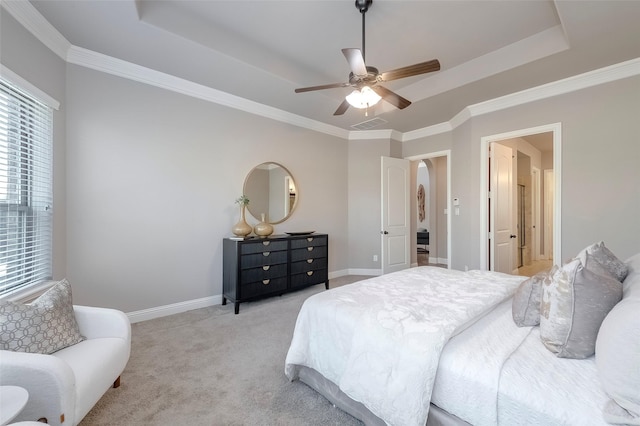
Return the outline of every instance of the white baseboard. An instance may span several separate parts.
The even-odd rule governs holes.
[[[350,269],[347,271],[349,271],[348,275],[358,275],[373,276],[377,276],[382,275],[382,270],[380,269]]]
[[[132,323],[144,321],[171,315],[205,307],[222,304],[222,294],[183,302],[181,302],[147,309],[126,313]]]
[[[215,295],[213,296],[161,306],[127,313],[131,323],[135,323],[171,315],[220,304],[222,303],[222,295]],[[347,269],[349,270],[334,271],[329,274],[329,280],[347,275],[381,275],[381,271],[373,269]]]

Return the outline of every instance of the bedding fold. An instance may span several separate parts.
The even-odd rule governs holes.
[[[350,398],[361,403],[389,425],[425,425],[428,414],[430,399],[440,354],[449,338],[511,296],[517,287],[526,278],[487,271],[459,271],[430,267],[418,267],[369,279],[315,295],[306,300],[299,313],[291,345],[285,363],[285,373],[290,380],[296,380],[298,365],[312,368],[334,383]]]

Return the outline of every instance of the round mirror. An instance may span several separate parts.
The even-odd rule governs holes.
[[[245,180],[244,185],[243,192],[249,200],[247,208],[252,216],[260,221],[263,213],[265,216],[265,222],[272,224],[276,224],[284,221],[290,216],[296,205],[297,199],[297,189],[293,178],[290,172],[280,164],[272,162],[267,162],[259,165],[250,171]]]

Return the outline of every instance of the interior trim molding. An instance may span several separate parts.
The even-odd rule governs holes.
[[[66,56],[71,44],[55,27],[46,20],[30,2],[26,1],[0,1],[0,6],[12,15],[16,20],[54,53],[65,61]]]
[[[600,85],[635,76],[640,75],[640,57],[620,63],[528,89],[472,105],[466,107],[449,121],[409,132],[404,133],[402,142],[451,131],[471,118],[513,107]]]
[[[126,313],[131,323],[135,323],[176,314],[196,309],[204,308],[215,305],[221,305],[222,301],[222,294],[208,297],[182,302],[141,310]]]
[[[394,139],[404,142],[451,131],[473,117],[591,87],[638,75],[640,75],[640,58],[634,59],[514,93],[483,102],[467,106],[449,121],[406,132],[391,130],[349,131],[217,90],[203,85],[75,46],[67,40],[27,1],[0,1],[0,5],[4,8],[30,32],[56,54],[70,63],[162,88],[285,123],[348,140],[379,139]]]
[[[346,139],[348,138],[349,131],[275,108],[181,78],[93,51],[75,46],[70,47],[67,57],[68,63],[91,69],[189,96],[239,110],[271,119]]]

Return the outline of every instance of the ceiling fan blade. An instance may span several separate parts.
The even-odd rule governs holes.
[[[345,87],[349,87],[351,85],[348,83],[332,83],[334,84],[330,84],[300,88],[295,89],[295,93],[299,93],[311,91],[321,90],[335,88]]]
[[[357,76],[364,76],[368,75],[368,73],[362,53],[360,49],[354,48],[343,48],[342,51],[350,66],[352,73]]]
[[[386,101],[398,108],[403,109],[409,106],[411,103],[410,101],[393,92],[385,87],[376,85],[370,88],[379,95]]]
[[[434,58],[434,60],[412,65],[381,73],[379,77],[379,81],[390,81],[417,75],[436,71],[440,70],[440,64],[438,60]]]
[[[345,99],[340,105],[334,113],[333,115],[343,115],[349,107],[349,104],[347,100]]]

